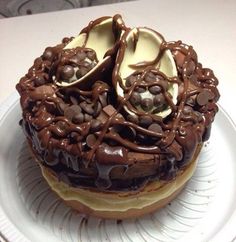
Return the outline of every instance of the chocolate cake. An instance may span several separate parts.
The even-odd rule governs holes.
[[[49,185],[68,203],[80,211],[102,217],[115,218],[136,217],[152,211],[164,205],[178,193],[193,173],[196,159],[203,143],[209,139],[212,123],[218,110],[216,103],[219,98],[219,93],[217,89],[218,81],[212,70],[202,67],[192,46],[184,44],[180,41],[168,42],[157,32],[145,27],[127,28],[119,14],[112,17],[103,17],[91,22],[77,37],[64,38],[61,43],[53,47],[47,47],[41,56],[35,59],[34,64],[16,86],[20,96],[20,101],[23,113],[20,123],[26,136],[34,156],[38,162]],[[136,199],[153,192],[154,196],[148,203],[143,203],[141,197],[140,204],[126,206],[122,206],[121,202],[129,197]],[[191,172],[181,184],[159,199],[158,193],[177,181],[178,177],[185,176],[191,166]],[[100,207],[100,194],[106,205]],[[112,206],[117,198],[121,205]],[[95,195],[92,200],[84,197]]]

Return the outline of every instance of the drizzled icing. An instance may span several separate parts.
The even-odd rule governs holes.
[[[219,99],[219,94],[216,88],[218,81],[211,70],[202,67],[193,48],[184,44],[180,41],[174,42],[163,42],[155,60],[133,64],[134,73],[140,74],[140,79],[128,87],[123,84],[118,72],[108,73],[100,80],[92,79],[85,88],[78,85],[63,88],[56,85],[53,80],[60,54],[65,46],[72,39],[64,39],[62,44],[49,48],[50,53],[43,55],[35,60],[34,64],[16,86],[21,96],[21,104],[23,111],[23,120],[22,125],[36,155],[44,165],[49,167],[59,175],[63,172],[73,186],[96,187],[102,190],[124,190],[137,189],[150,180],[163,179],[172,179],[178,169],[182,169],[191,159],[197,146],[209,138],[211,124],[218,109],[215,103]],[[129,100],[134,90],[138,86],[147,88],[156,85],[155,81],[144,82],[144,76],[150,72],[163,76],[168,83],[177,83],[179,90],[178,101],[175,105],[166,90],[160,85],[162,93],[172,113],[167,117],[163,118],[157,115],[139,110],[130,104]],[[177,67],[178,77],[171,78],[152,67],[158,63],[165,50],[171,51]],[[105,54],[111,55],[114,65],[109,68],[118,70],[122,60],[122,53],[120,57],[115,59],[118,48],[122,52],[122,45],[126,45],[124,37],[116,42],[115,46]],[[123,31],[129,31],[119,15],[115,15],[112,30],[116,38]],[[82,102],[91,107],[92,115],[83,110],[78,113],[73,111],[81,108],[70,109],[71,105],[80,106]],[[144,116],[148,116],[152,124],[158,124],[158,132],[148,128],[150,124],[139,122]],[[118,97],[114,89],[118,81],[124,92],[124,97]],[[86,143],[86,136],[94,134],[95,143],[90,148]],[[81,31],[88,36],[91,29],[94,25],[96,19]],[[134,136],[134,140],[122,133],[126,127]],[[134,50],[139,38],[138,30],[134,38]],[[131,121],[125,107],[133,114],[132,120],[136,118],[137,122]],[[100,120],[94,128],[95,120]]]

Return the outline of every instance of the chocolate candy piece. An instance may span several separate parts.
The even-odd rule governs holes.
[[[73,56],[69,59],[70,63],[71,61],[73,65],[74,64],[78,65],[80,63],[80,59],[75,55]]]
[[[40,86],[36,88],[35,89],[35,90],[29,93],[31,99],[34,100],[42,100],[48,98],[46,97],[51,97],[53,96],[55,92],[53,88],[51,86],[45,85],[41,85],[43,86]]]
[[[152,82],[156,79],[156,75],[151,72],[148,72],[145,76],[145,81],[148,82]]]
[[[108,106],[107,105],[107,92],[103,92],[103,93],[99,95],[99,100],[101,103],[102,107]]]
[[[126,78],[126,85],[127,87],[131,87],[133,83],[137,80],[137,77],[132,75]]]
[[[142,98],[141,105],[142,109],[147,112],[151,110],[153,107],[153,99],[149,98],[144,98],[143,100]]]
[[[151,94],[156,95],[161,93],[161,87],[157,85],[153,86],[152,85],[149,89],[149,91]]]
[[[156,133],[163,133],[163,131],[160,125],[156,123],[151,124],[148,128],[148,130],[152,131]]]
[[[41,75],[37,74],[34,79],[34,82],[36,86],[40,86],[46,83],[46,81],[43,75]]]
[[[141,100],[142,99],[140,94],[137,92],[133,92],[129,100],[130,100],[130,103],[134,106],[138,106],[140,104]]]
[[[72,96],[70,96],[70,101],[73,103],[71,104],[78,105],[78,101],[76,97]]]
[[[198,105],[202,106],[206,105],[209,101],[210,100],[212,99],[212,94],[211,92],[207,90],[204,90],[200,92],[197,96],[196,100],[198,104]]]
[[[139,93],[144,93],[146,90],[146,88],[137,86],[137,88],[136,86],[134,90]]]
[[[86,53],[84,51],[80,51],[76,54],[76,58],[77,57],[79,61],[83,61],[86,57]]]
[[[63,102],[59,102],[57,105],[57,109],[62,116],[64,114],[64,110],[65,110],[67,106],[68,105]]]
[[[50,48],[46,48],[42,56],[43,59],[46,60],[52,60],[54,55],[52,49],[53,48],[48,47]]]
[[[60,77],[64,80],[68,80],[73,77],[74,73],[74,69],[73,67],[69,65],[65,65],[65,67],[64,65],[60,72]]]
[[[133,115],[129,114],[127,117],[127,120],[135,124],[138,124],[139,122],[139,117],[135,114],[131,114]]]
[[[91,61],[92,59],[92,61],[96,59],[96,53],[94,51],[90,51],[88,53],[87,51],[87,56]]]
[[[196,67],[196,66],[193,60],[190,60],[187,64],[185,68],[186,74],[188,76],[192,75]]]
[[[90,128],[91,132],[95,132],[99,131],[102,126],[102,122],[101,121],[96,119],[92,119],[90,122]]]
[[[76,132],[71,132],[70,134],[70,138],[72,142],[76,142],[78,137],[78,133]]]
[[[91,120],[92,120],[93,117],[91,117],[93,116],[86,113],[84,115],[84,121],[87,122]]]
[[[93,104],[89,104],[84,101],[85,102],[82,102],[81,101],[80,106],[83,110],[84,111],[88,114],[92,115],[94,113]]]
[[[153,121],[151,116],[147,115],[143,115],[142,117],[141,115],[139,119],[141,120],[139,122],[141,126],[146,127],[148,127],[152,122]]]
[[[86,143],[89,148],[93,148],[94,144],[95,144],[97,139],[96,140],[96,136],[93,134],[89,134],[86,138]]]
[[[131,141],[134,141],[136,136],[136,132],[134,128],[128,126],[124,126],[126,127],[123,127],[120,133],[120,136],[125,139],[127,139]]]
[[[154,106],[156,107],[160,107],[161,106],[162,107],[166,102],[163,94],[159,94],[155,96],[153,100]]]
[[[72,121],[77,124],[80,124],[84,122],[84,114],[83,113],[80,113],[76,114],[74,117],[73,115]]]
[[[190,115],[192,112],[193,111],[192,107],[188,106],[184,106],[183,110],[183,114],[186,115]]]
[[[65,107],[64,113],[65,117],[69,119],[69,120],[73,120],[71,119],[76,116],[76,115],[81,113],[81,108],[77,105],[73,105],[71,106],[70,106],[66,108]]]
[[[94,106],[94,110],[93,117],[97,117],[101,111],[102,110],[102,106],[100,102],[96,102]]]
[[[76,72],[76,76],[78,79],[82,77],[87,74],[89,70],[87,69],[89,68],[84,67],[80,67]]]

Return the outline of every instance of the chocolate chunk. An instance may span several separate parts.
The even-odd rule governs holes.
[[[188,76],[192,75],[196,67],[196,66],[193,60],[190,60],[187,64],[185,68],[186,74]]]
[[[72,121],[77,124],[80,124],[84,122],[84,114],[83,113],[80,113],[76,114],[74,117],[73,115]]]
[[[40,86],[36,88],[35,89],[35,90],[30,92],[29,95],[32,100],[42,100],[48,98],[46,97],[51,97],[53,96],[55,92],[53,88],[51,86],[45,85],[41,85],[43,86]]]
[[[79,65],[78,64],[80,63],[80,59],[75,55],[73,56],[68,60],[73,64]]]
[[[156,95],[161,93],[161,87],[157,85],[153,86],[152,85],[149,89],[149,91],[151,94]]]
[[[137,77],[132,75],[126,78],[126,87],[131,87],[133,84],[137,79]]]
[[[127,120],[135,124],[138,124],[139,122],[139,117],[135,114],[131,114],[133,115],[129,114],[127,117]]]
[[[141,95],[137,92],[133,92],[129,100],[130,100],[130,103],[134,106],[138,106],[140,104],[141,100]]]
[[[88,53],[87,51],[87,56],[91,61],[92,59],[92,61],[96,59],[96,53],[94,51],[90,51]]]
[[[91,120],[92,120],[93,117],[91,117],[93,116],[86,113],[84,115],[84,121],[87,122]]]
[[[148,130],[152,131],[156,133],[163,133],[162,127],[158,124],[156,123],[151,124],[148,128]]]
[[[104,106],[103,110],[109,117],[113,115],[116,111],[116,109],[111,105],[109,105],[105,107]]]
[[[94,106],[94,110],[93,117],[97,117],[101,111],[102,110],[102,106],[100,102],[96,102]]]
[[[153,99],[149,98],[144,98],[143,100],[142,98],[141,105],[142,109],[147,112],[151,110],[153,107]]]
[[[131,141],[134,141],[136,136],[136,132],[134,128],[128,126],[124,126],[126,127],[123,127],[120,133],[120,136],[125,139],[127,139]]]
[[[70,138],[72,142],[77,142],[78,134],[77,132],[71,132],[70,134]]]
[[[144,93],[146,90],[146,88],[144,87],[136,86],[134,90],[139,93]]]
[[[188,106],[184,106],[183,110],[183,114],[186,115],[190,115],[192,112],[193,111],[192,107]]]
[[[200,92],[197,96],[196,100],[198,104],[198,105],[203,106],[207,104],[211,98],[211,94],[208,90],[204,90]]]
[[[34,79],[34,82],[36,86],[40,86],[45,84],[46,82],[46,81],[43,75],[36,75]]]
[[[73,77],[74,73],[74,69],[73,67],[69,65],[65,65],[65,67],[64,65],[60,72],[60,77],[64,80],[68,80]]]
[[[145,78],[144,78],[146,82],[152,82],[156,80],[156,75],[151,72],[148,72],[145,76]]]
[[[48,47],[50,48],[46,48],[42,56],[43,59],[46,60],[50,60],[51,61],[52,60],[54,55],[53,52],[52,48]]]
[[[102,106],[103,107],[107,106],[107,92],[103,92],[103,93],[99,95],[99,101],[101,102]]]
[[[88,104],[88,103],[84,101],[85,102],[81,102],[80,105],[80,106],[83,110],[85,112],[88,114],[92,115],[94,113],[93,104]]]
[[[73,103],[71,104],[78,105],[78,99],[76,97],[72,96],[70,96],[70,101]]]
[[[82,51],[81,51],[77,53],[76,56],[77,57],[79,61],[83,61],[86,57],[86,53]]]
[[[72,120],[72,118],[81,113],[81,108],[77,105],[73,105],[71,106],[70,106],[66,108],[65,107],[64,113],[65,117],[69,119],[70,120]]]
[[[64,113],[64,111],[67,106],[68,105],[62,102],[59,102],[57,105],[57,109],[62,116]]]
[[[102,122],[101,121],[96,119],[92,119],[90,122],[90,128],[91,132],[96,132],[100,130],[102,126]]]
[[[91,62],[87,61],[84,61],[80,63],[81,67],[87,68],[89,71],[91,68]]]
[[[87,69],[89,68],[84,67],[80,67],[76,72],[76,76],[78,79],[82,77],[87,74],[89,70]]]
[[[159,94],[155,96],[153,100],[153,102],[155,107],[161,107],[166,103],[165,98],[163,94]]]
[[[97,139],[96,140],[96,136],[93,134],[89,134],[86,138],[86,143],[89,148],[93,148],[94,144],[95,144]]]
[[[148,127],[152,122],[153,121],[151,116],[147,115],[142,115],[144,116],[140,116],[139,120],[141,120],[139,122],[141,126],[146,127]]]

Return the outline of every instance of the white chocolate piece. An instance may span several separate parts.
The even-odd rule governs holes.
[[[106,62],[110,61],[110,57],[108,56],[104,58],[105,53],[109,50],[113,48],[115,43],[115,39],[112,30],[112,25],[113,19],[112,17],[105,20],[94,26],[93,27],[90,31],[88,35],[88,39],[86,33],[82,33],[76,37],[63,48],[65,49],[69,49],[79,47],[84,47],[93,49],[96,53],[98,61],[98,64],[87,73],[87,74],[76,80],[68,82],[66,82],[62,80],[57,81],[56,84],[59,86],[64,86],[62,87],[70,86],[83,81],[86,79],[95,72]],[[86,40],[86,44],[85,43]]]
[[[127,45],[125,50],[123,59],[120,65],[118,74],[121,78],[123,82],[123,85],[125,85],[125,79],[129,76],[135,71],[130,65],[136,64],[144,61],[149,62],[154,61],[160,51],[160,47],[164,40],[163,37],[156,32],[150,29],[146,28],[133,28],[126,37],[126,41]],[[177,77],[177,70],[175,62],[170,51],[169,50],[165,50],[163,55],[159,62],[154,65],[154,68],[158,69],[168,77]],[[171,94],[173,103],[177,104],[178,86],[179,85],[171,83],[167,91]],[[163,117],[163,118],[167,116],[172,112],[169,106],[166,109],[156,114],[157,115]],[[124,97],[124,93],[118,82],[117,83],[116,89],[119,96]],[[141,94],[142,98],[151,97],[149,92],[145,92]],[[136,48],[134,48],[134,35],[138,35],[138,39],[136,44]],[[126,108],[126,110],[129,114],[133,113]],[[140,67],[139,70],[143,70]]]

